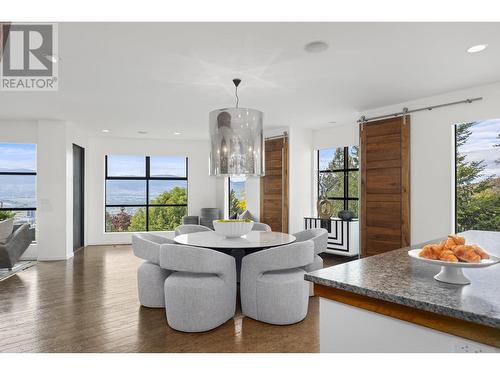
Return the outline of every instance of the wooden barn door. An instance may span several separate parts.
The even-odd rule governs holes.
[[[261,178],[261,190],[260,221],[271,226],[272,231],[284,232],[288,233],[288,138],[286,136],[278,138],[268,139],[265,142],[265,176]]]
[[[361,256],[364,257],[378,254],[410,245],[410,116],[405,116],[364,123],[360,125],[361,165],[361,211],[360,215],[361,227]]]

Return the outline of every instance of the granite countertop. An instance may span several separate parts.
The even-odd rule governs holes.
[[[432,277],[440,271],[440,267],[413,259],[407,254],[408,250],[424,246],[421,244],[410,247],[404,248],[312,272],[305,275],[306,280],[358,294],[476,323],[500,329],[500,265],[476,269],[463,269],[464,275],[471,280],[471,284],[463,286],[443,283],[435,280]],[[467,243],[477,243],[490,254],[500,256],[500,232],[468,231],[461,234],[466,237]],[[440,240],[428,241],[432,244]]]

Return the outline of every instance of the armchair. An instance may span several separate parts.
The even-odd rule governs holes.
[[[323,259],[318,255],[327,250],[328,240],[328,231],[323,228],[312,228],[295,233],[294,235],[296,238],[296,242],[300,242],[310,240],[314,242],[314,259],[312,263],[304,267],[306,273],[312,272],[323,268]],[[314,283],[310,283],[310,296],[314,296],[313,284]]]
[[[170,327],[177,330],[187,332],[201,332],[215,328],[233,317],[235,312],[236,300],[236,271],[234,258],[223,253],[210,249],[179,245],[165,245],[160,252],[160,266],[173,272],[165,281],[165,288],[164,286],[167,321]]]
[[[242,263],[240,287],[242,310],[244,314],[254,319],[269,323],[282,325],[295,323],[305,318],[307,314],[309,289],[308,282],[304,280],[304,267],[313,261],[314,245],[312,241],[304,241],[265,250],[250,254],[243,258]]]
[[[164,292],[164,285],[165,279],[169,276],[171,272],[160,267],[160,251],[161,247],[175,242],[165,237],[149,233],[141,233],[132,235],[132,246],[134,254],[138,257],[145,260],[139,267],[137,271],[138,289],[138,297],[141,305],[152,308],[161,308],[165,307]]]

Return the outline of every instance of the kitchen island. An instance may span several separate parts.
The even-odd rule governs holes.
[[[320,352],[500,352],[500,265],[479,269],[465,269],[464,273],[471,281],[471,285],[458,285],[442,283],[432,278],[440,271],[441,267],[421,262],[408,256],[408,250],[424,246],[421,244],[319,270],[305,275],[305,279],[314,283],[315,294],[320,297]],[[462,233],[468,243],[476,243],[492,255],[500,256],[500,232],[470,231]],[[428,242],[435,243],[440,239]]]

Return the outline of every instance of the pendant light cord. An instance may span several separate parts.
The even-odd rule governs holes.
[[[238,87],[241,82],[241,79],[237,78],[233,79],[233,81],[235,87],[236,105],[236,108],[240,107],[239,106]]]

